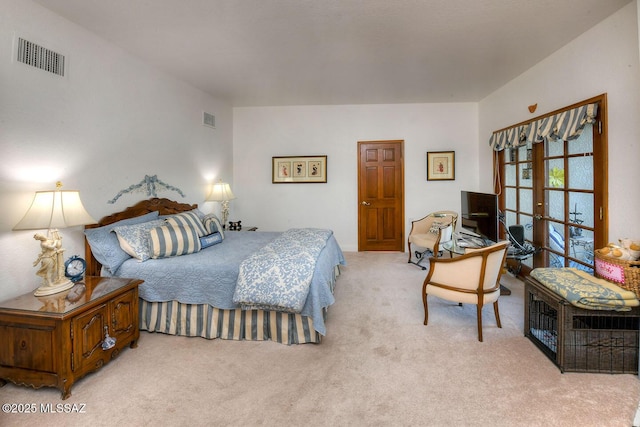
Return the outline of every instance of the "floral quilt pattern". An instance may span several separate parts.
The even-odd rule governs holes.
[[[306,228],[288,230],[265,246],[241,262],[233,301],[245,310],[254,309],[276,310],[295,313],[300,313],[306,301],[317,260],[328,239],[332,234],[332,230]]]

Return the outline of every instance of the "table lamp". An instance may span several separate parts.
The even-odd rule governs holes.
[[[42,277],[42,285],[34,292],[34,296],[43,296],[55,294],[74,287],[74,283],[65,276],[64,251],[62,247],[62,237],[57,229],[88,224],[96,222],[85,209],[80,199],[79,192],[74,190],[61,190],[62,182],[57,182],[55,191],[37,191],[29,209],[20,222],[12,230],[42,230],[47,229],[47,235],[36,233],[33,238],[40,241],[41,252],[32,266],[41,265],[35,275]]]
[[[232,192],[229,184],[220,181],[214,185],[211,193],[207,199],[207,201],[214,201],[221,202],[222,225],[225,229],[227,221],[229,212],[229,201],[236,198]]]

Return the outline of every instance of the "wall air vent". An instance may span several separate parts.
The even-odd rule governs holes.
[[[18,38],[17,51],[17,61],[60,76],[64,76],[65,68],[65,56],[31,42],[22,38]]]
[[[203,125],[206,126],[213,128],[215,128],[215,116],[212,114],[205,112],[203,112]]]

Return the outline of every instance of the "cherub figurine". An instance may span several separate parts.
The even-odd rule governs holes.
[[[40,267],[36,273],[38,276],[42,277],[44,286],[51,286],[57,280],[58,274],[58,264],[57,241],[46,236],[40,233],[34,234],[34,239],[41,241],[40,245],[41,247],[41,252],[36,260],[33,264],[34,268],[40,262]]]
[[[55,230],[51,230],[52,239],[55,243],[55,246],[57,258],[57,273],[54,277],[54,283],[65,279],[64,247],[62,249],[62,237],[57,229],[53,229]]]

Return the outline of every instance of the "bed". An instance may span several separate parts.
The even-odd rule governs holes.
[[[147,227],[151,223],[154,231],[164,229],[168,218],[183,218],[196,211],[203,222],[213,217],[213,229],[221,228],[214,215],[205,215],[197,210],[197,206],[160,198],[152,198],[101,219],[98,223],[85,227],[85,251],[88,275],[94,275],[139,278],[145,281],[139,288],[140,302],[140,330],[174,335],[241,340],[270,340],[286,344],[319,343],[326,334],[325,319],[328,307],[335,302],[333,293],[340,266],[345,264],[344,256],[331,230],[297,229],[283,232],[240,231],[222,231],[224,239],[210,246],[178,256],[146,257],[143,262],[122,252],[121,231]],[[315,262],[308,265],[309,260],[301,261],[298,255],[281,260],[282,268],[270,268],[286,278],[302,271],[311,279],[306,293],[298,294],[296,304],[282,306],[278,304],[243,300],[242,290],[252,286],[263,297],[270,294],[264,288],[271,288],[269,276],[257,277],[251,267],[261,263],[271,263],[270,259],[278,258],[279,247],[297,245],[300,235],[314,237],[309,250],[316,250]]]

